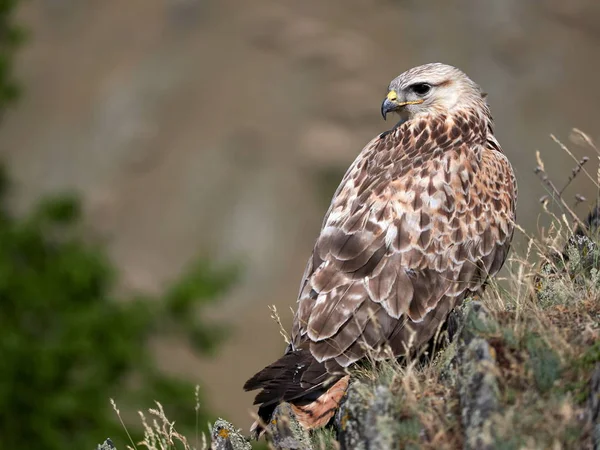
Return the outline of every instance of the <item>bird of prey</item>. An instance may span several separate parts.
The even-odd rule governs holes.
[[[393,80],[381,107],[383,117],[392,112],[398,113],[401,119],[394,128],[377,136],[366,145],[347,171],[335,193],[302,278],[290,344],[282,357],[246,381],[245,390],[262,389],[256,397],[260,418],[267,423],[275,407],[282,401],[290,402],[301,423],[307,428],[321,427],[332,417],[348,382],[346,368],[367,356],[384,357],[386,345],[398,358],[430,341],[452,310],[468,295],[482,291],[488,278],[498,272],[506,259],[513,233],[517,192],[516,180],[511,166],[494,135],[493,120],[483,92],[469,77],[457,68],[437,62],[410,69]]]

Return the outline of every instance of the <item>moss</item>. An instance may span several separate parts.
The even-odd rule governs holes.
[[[534,379],[537,387],[543,393],[551,389],[560,376],[561,372],[561,366],[559,358],[556,354],[542,339],[539,335],[533,334],[529,334],[526,339],[526,347],[529,354],[528,366],[532,370]]]
[[[558,394],[563,395],[570,395],[576,405],[583,405],[588,401],[590,394],[590,389],[589,374],[600,361],[600,341],[595,341],[589,348],[585,349],[581,355],[574,359],[569,361],[567,365],[568,369],[563,377],[563,383],[556,389]]]
[[[467,316],[467,320],[465,326],[466,329],[471,333],[478,336],[490,336],[498,333],[498,325],[488,314],[481,314],[480,309],[473,309],[472,307],[468,309]]]
[[[583,354],[580,360],[580,364],[585,368],[589,368],[593,367],[596,363],[600,362],[600,339],[592,344],[592,346],[587,349]]]
[[[422,429],[422,425],[416,417],[406,417],[399,421],[395,425],[396,428],[395,433],[398,438],[398,445],[402,448],[410,448],[411,445],[416,447],[419,441],[420,434]]]
[[[514,349],[518,348],[520,344],[519,339],[516,334],[513,328],[507,327],[503,327],[501,331],[502,339],[504,344],[510,348]]]

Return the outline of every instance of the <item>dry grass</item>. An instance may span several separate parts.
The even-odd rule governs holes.
[[[118,408],[115,402],[111,399],[112,406],[127,433],[131,444],[126,447],[131,450],[138,450],[142,448],[149,450],[206,450],[209,448],[205,434],[198,435],[198,424],[196,424],[196,430],[195,447],[188,442],[187,438],[178,432],[175,427],[175,422],[170,421],[166,415],[162,405],[156,400],[156,408],[149,409],[147,413],[148,417],[142,411],[138,411],[143,429],[143,437],[142,441],[135,443],[129,433]],[[195,409],[197,415],[199,410],[199,388],[197,385],[195,394],[196,404]]]

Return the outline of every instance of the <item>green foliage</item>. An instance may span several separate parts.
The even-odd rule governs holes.
[[[182,429],[193,429],[196,422],[194,407],[194,388],[191,384],[164,376],[156,369],[146,345],[149,338],[176,329],[178,336],[188,337],[197,350],[205,353],[214,349],[216,327],[200,322],[194,308],[212,301],[227,287],[232,275],[230,271],[216,271],[205,263],[196,265],[160,299],[135,298],[117,300],[111,296],[115,279],[114,271],[102,250],[83,241],[77,230],[80,205],[72,197],[44,200],[29,216],[16,220],[1,209],[0,218],[0,300],[2,307],[0,318],[0,353],[3,367],[0,373],[0,435],[6,448],[36,448],[40,449],[93,448],[94,443],[110,435],[118,446],[122,446],[124,430],[117,423],[109,402],[111,396],[123,407],[135,400],[136,408],[151,407],[153,399],[160,399]],[[208,418],[202,409],[197,421],[202,425]],[[0,204],[6,193],[0,191]]]
[[[24,35],[23,29],[15,25],[13,21],[13,17],[15,8],[19,0],[0,0],[0,110],[4,110],[7,105],[13,103],[19,95],[19,89],[13,75],[13,57],[15,51],[23,41]]]

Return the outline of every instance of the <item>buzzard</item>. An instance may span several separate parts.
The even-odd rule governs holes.
[[[347,171],[335,193],[302,278],[290,345],[282,357],[246,381],[245,390],[263,389],[256,395],[255,404],[260,404],[259,415],[266,423],[279,401],[290,402],[300,421],[307,428],[322,426],[331,418],[349,381],[345,369],[367,356],[384,357],[386,345],[398,357],[430,341],[452,310],[468,295],[483,290],[487,279],[498,272],[506,259],[513,233],[517,192],[516,180],[511,166],[494,135],[492,115],[479,86],[457,68],[437,62],[410,69],[393,80],[381,107],[383,118],[392,111],[400,114],[400,120],[394,128],[379,135],[367,144]]]

